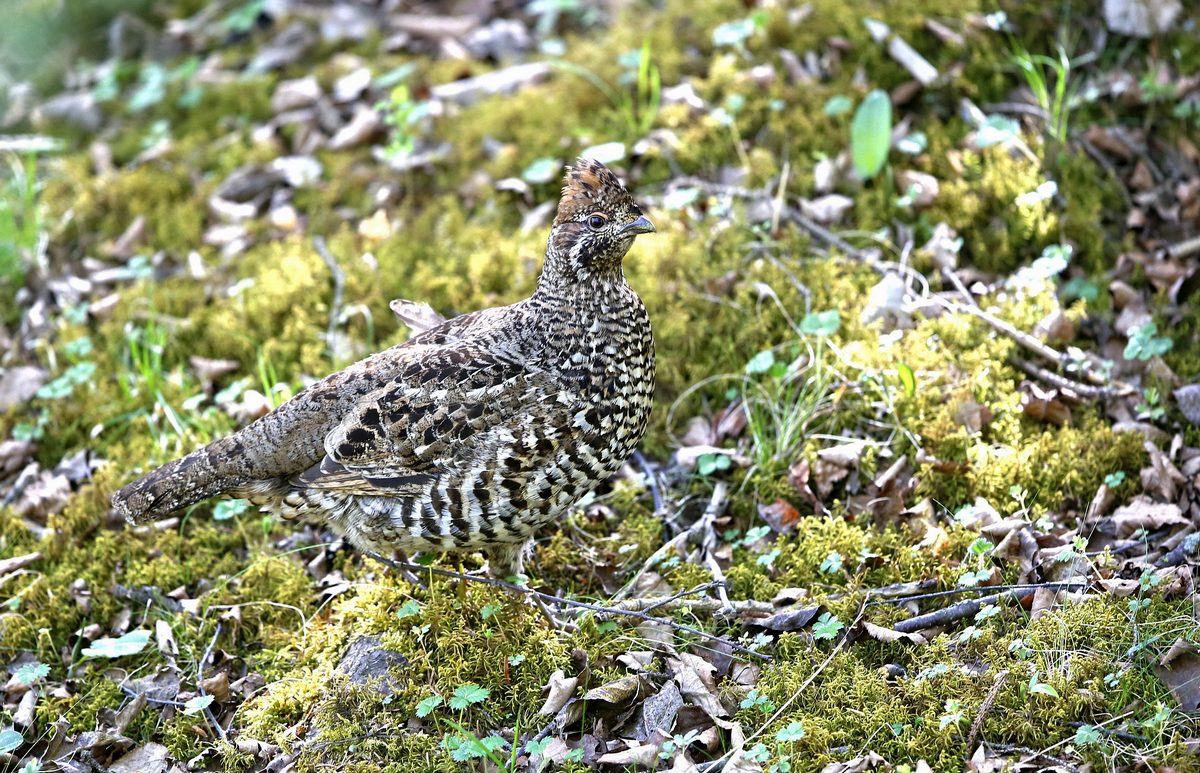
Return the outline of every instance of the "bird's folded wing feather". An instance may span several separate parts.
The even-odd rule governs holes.
[[[293,480],[293,485],[304,488],[330,489],[349,494],[398,497],[419,495],[438,474],[457,465],[462,465],[502,444],[507,445],[523,432],[523,425],[554,425],[559,414],[564,424],[573,409],[549,374],[510,360],[461,339],[445,347],[428,346],[385,385],[366,395],[325,439],[326,457]]]

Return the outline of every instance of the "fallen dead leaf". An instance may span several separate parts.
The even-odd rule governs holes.
[[[546,687],[548,692],[546,700],[538,713],[544,716],[551,716],[557,714],[566,704],[570,700],[578,686],[578,677],[567,677],[561,669],[552,674]]]
[[[1195,644],[1181,638],[1176,640],[1154,668],[1155,674],[1171,691],[1182,711],[1193,712],[1200,708],[1200,651]]]
[[[1139,496],[1132,502],[1117,509],[1111,517],[1117,538],[1127,538],[1140,530],[1153,531],[1166,526],[1183,525],[1188,522],[1178,505],[1170,503],[1156,503]]]

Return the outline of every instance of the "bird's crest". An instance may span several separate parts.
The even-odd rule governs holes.
[[[630,205],[633,199],[613,172],[602,163],[594,159],[580,158],[567,171],[555,223],[559,224],[597,211],[612,212],[621,205]]]

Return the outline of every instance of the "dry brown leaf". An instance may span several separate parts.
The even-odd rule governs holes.
[[[651,744],[640,744],[635,741],[628,741],[626,749],[601,755],[597,759],[597,763],[627,766],[631,765],[643,768],[654,768],[658,761],[658,746]]]
[[[1176,640],[1154,668],[1155,674],[1170,690],[1183,712],[1193,712],[1200,708],[1200,651],[1195,644],[1181,638]]]
[[[860,773],[880,767],[890,767],[886,760],[875,752],[867,752],[866,754],[844,762],[833,763],[822,768],[821,773]]]
[[[578,677],[566,677],[563,670],[559,669],[552,674],[545,688],[548,692],[546,700],[538,713],[544,716],[552,716],[558,713],[566,704],[570,700],[578,686]]]
[[[785,533],[791,531],[801,518],[800,513],[792,504],[780,498],[768,505],[758,504],[758,510],[759,514],[775,533]]]
[[[1140,530],[1153,531],[1166,526],[1184,525],[1189,521],[1184,516],[1179,506],[1171,503],[1155,503],[1143,497],[1138,497],[1130,503],[1119,508],[1114,513],[1111,520],[1118,538],[1127,538]]]
[[[924,645],[928,643],[925,637],[918,633],[904,633],[863,621],[862,625],[865,632],[872,638],[878,641],[888,643],[900,641],[911,644],[920,645]]]
[[[1058,399],[1059,393],[1056,389],[1043,389],[1037,384],[1030,382],[1022,382],[1021,405],[1024,413],[1032,418],[1059,426],[1065,426],[1071,422],[1072,416],[1070,409],[1065,402]]]
[[[714,722],[728,729],[731,725],[725,718],[729,715],[717,696],[717,688],[713,675],[714,667],[702,658],[688,653],[681,653],[677,656],[667,658],[667,664],[671,669],[682,696],[705,712]]]

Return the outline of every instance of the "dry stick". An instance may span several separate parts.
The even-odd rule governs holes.
[[[849,639],[849,635],[843,635],[826,658],[814,671],[768,719],[749,737],[744,740],[742,745],[743,749],[748,746],[765,732],[767,728],[786,712],[805,690],[823,671],[832,661],[835,656],[842,650]],[[723,768],[725,764],[733,754],[734,750],[730,750],[721,757],[705,766],[696,766],[706,773],[715,773]],[[860,607],[859,611],[852,623],[844,630],[848,632],[856,627],[864,616],[864,608]]]
[[[686,632],[729,647],[734,651],[768,662],[774,661],[772,657],[755,651],[724,638],[668,619],[655,617],[639,611],[616,608],[564,598],[525,587],[494,578],[473,576],[434,567],[428,567],[387,558],[372,551],[362,551],[367,555],[387,566],[419,572],[428,573],[447,578],[475,582],[505,589],[518,594],[530,596],[546,602],[555,603],[595,612],[616,614],[663,625],[678,631]]]
[[[334,289],[327,332],[327,343],[330,353],[331,359],[336,356],[336,333],[343,300],[345,284],[345,275],[336,258],[329,249],[323,236],[317,235],[313,240],[314,247],[329,269],[333,278]]]
[[[202,686],[204,668],[210,657],[217,641],[221,633],[222,627],[219,621],[216,626],[215,632],[198,665],[197,676],[197,689],[199,696],[203,697],[207,694]],[[215,727],[223,740],[227,740],[227,733],[216,717],[209,706],[205,706],[204,710],[207,718],[211,724]]]
[[[1040,588],[1050,588],[1058,590],[1065,590],[1065,586],[1087,585],[1085,581],[1073,583],[1047,583],[1038,585],[1024,586],[975,599],[965,601],[937,610],[906,619],[893,626],[893,630],[903,633],[913,633],[923,629],[941,626],[975,614],[982,606],[1012,600],[1022,601]]]
[[[686,544],[690,537],[700,532],[706,528],[706,523],[710,529],[711,524],[724,508],[728,487],[724,481],[718,481],[714,487],[713,493],[709,503],[701,517],[687,529],[681,532],[656,550],[643,564],[632,578],[619,590],[611,597],[610,601],[619,601],[628,595],[641,577],[663,557],[668,551]]]
[[[1111,388],[1093,386],[1076,381],[1041,367],[1030,361],[1023,358],[1013,358],[1013,363],[1015,367],[1029,375],[1042,381],[1060,390],[1073,392],[1081,399],[1092,400],[1105,399],[1114,393]]]
[[[1041,751],[1018,745],[999,743],[991,745],[991,748],[998,752],[1007,753],[1019,752],[1025,755],[1032,760],[1045,760],[1051,762],[1065,770],[1077,773],[1080,769],[1076,767],[1066,760],[1049,754],[1045,751]]]
[[[998,674],[993,685],[990,689],[981,705],[975,720],[972,725],[966,744],[967,755],[971,753],[981,729],[986,716],[994,703],[1010,672],[1006,669]]]
[[[743,614],[768,615],[781,611],[770,603],[753,599],[745,600],[732,600],[724,601],[719,598],[704,598],[688,599],[683,597],[689,594],[696,593],[697,588],[688,591],[668,597],[658,597],[626,599],[611,605],[612,610],[629,610],[645,612],[653,610],[670,610],[681,608],[706,612],[720,612],[731,613],[735,616]],[[705,590],[720,587],[718,581],[697,587]]]
[[[1002,585],[967,588],[958,588],[940,591],[926,592],[900,596],[882,597],[865,602],[867,606],[886,604],[898,604],[954,595],[1002,591],[1022,591],[1046,588],[1064,590],[1068,589],[1086,587],[1088,583],[1084,580],[1067,581],[1040,583]],[[869,599],[874,591],[869,590],[867,595]]]

